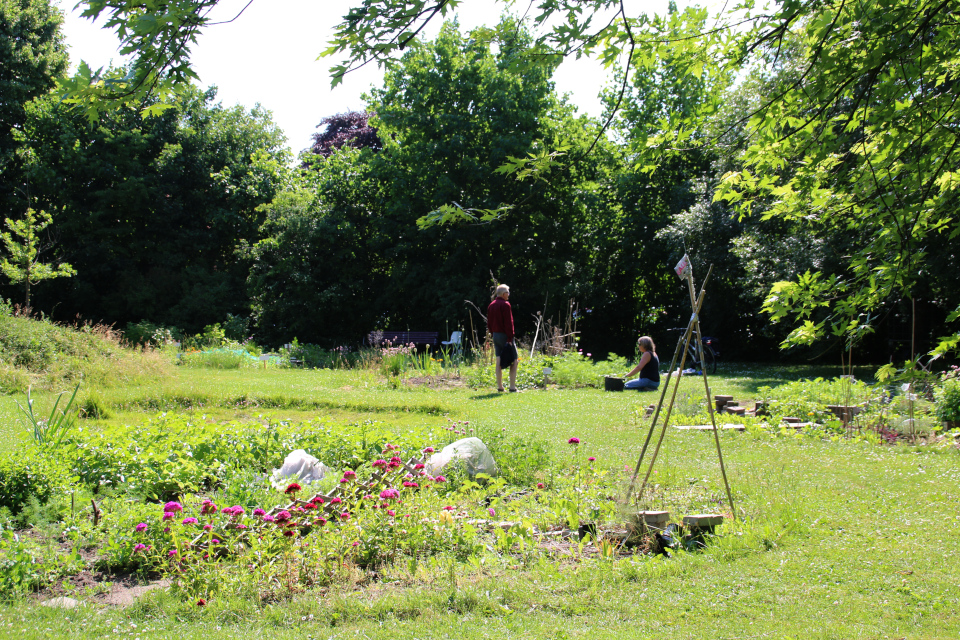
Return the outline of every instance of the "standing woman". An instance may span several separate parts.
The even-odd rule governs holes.
[[[655,345],[649,336],[643,336],[638,339],[638,345],[641,355],[639,362],[636,367],[624,377],[628,378],[640,372],[639,379],[627,381],[624,386],[625,389],[635,389],[639,391],[655,391],[659,386],[659,360],[655,350]]]
[[[510,293],[509,287],[501,283],[495,290],[494,298],[488,307],[487,314],[488,329],[492,335],[495,349],[496,361],[496,376],[498,392],[504,392],[502,377],[501,358],[502,351],[508,344],[512,345],[514,341],[514,326],[511,306],[508,301]],[[509,374],[510,392],[517,392],[516,383],[516,376],[518,363],[515,358],[511,363]]]

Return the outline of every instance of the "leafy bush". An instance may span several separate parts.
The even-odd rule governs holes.
[[[5,508],[16,518],[34,498],[40,505],[46,504],[54,492],[67,485],[67,478],[60,463],[45,456],[35,449],[30,447],[18,451],[14,454],[10,454],[0,459],[0,509]]]
[[[958,372],[955,367],[953,371],[945,375],[942,384],[935,392],[936,407],[935,412],[938,419],[943,422],[960,422],[960,377],[958,377]]]

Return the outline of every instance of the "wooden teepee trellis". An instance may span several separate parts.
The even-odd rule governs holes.
[[[680,370],[684,369],[691,341],[696,335],[698,353],[704,354],[699,318],[699,312],[702,306],[706,289],[713,267],[711,266],[698,294],[693,279],[693,269],[689,257],[685,254],[675,269],[678,275],[688,283],[692,312],[687,328],[678,342],[668,373],[667,381],[663,386],[652,420],[625,497],[625,503],[629,504],[637,478],[659,420],[667,393],[673,382],[673,390],[665,412],[658,439],[655,446],[645,475],[635,499],[639,502],[648,483],[663,442],[681,379],[680,375],[673,375],[679,358]],[[713,430],[720,467],[732,516],[736,519],[734,504],[723,458],[706,369],[701,355],[701,368],[705,391],[707,405]]]

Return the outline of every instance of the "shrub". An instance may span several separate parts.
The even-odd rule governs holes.
[[[951,374],[947,374],[942,384],[935,392],[936,405],[935,412],[938,419],[943,422],[960,422],[960,379],[956,375],[956,370]]]
[[[24,510],[33,498],[41,505],[47,504],[54,492],[67,485],[67,479],[59,463],[44,456],[32,447],[0,458],[0,509],[5,508],[15,517]]]
[[[176,336],[180,331],[175,327],[167,327],[144,320],[138,323],[128,323],[123,332],[124,341],[132,345],[138,345],[145,346],[160,347],[172,344],[176,341]]]

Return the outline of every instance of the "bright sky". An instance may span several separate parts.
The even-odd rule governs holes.
[[[255,0],[234,22],[208,27],[192,51],[193,66],[204,86],[217,85],[219,98],[227,107],[238,103],[249,108],[258,103],[272,112],[274,120],[286,134],[289,148],[295,153],[311,145],[311,137],[322,117],[365,107],[361,95],[382,81],[382,71],[372,64],[348,75],[336,89],[331,89],[328,69],[341,58],[316,59],[331,37],[335,26],[356,0]],[[114,33],[80,17],[81,10],[71,9],[76,0],[59,0],[66,17],[64,28],[73,68],[83,59],[94,69],[124,63],[118,52],[119,45]],[[582,113],[599,117],[602,108],[597,95],[607,79],[607,74],[597,62],[585,60],[564,62],[553,78],[560,93],[569,93]],[[465,31],[482,24],[495,24],[504,6],[492,0],[468,0],[458,11],[461,29]],[[221,0],[211,15],[214,22],[230,20],[239,14],[249,0]],[[628,0],[627,7],[631,13],[666,13],[668,0]],[[439,22],[424,31],[429,38],[435,36],[440,26]]]

